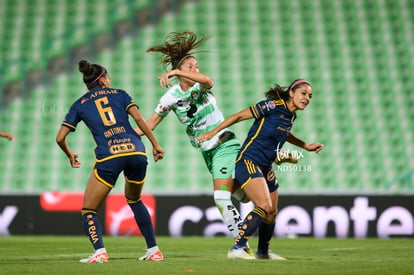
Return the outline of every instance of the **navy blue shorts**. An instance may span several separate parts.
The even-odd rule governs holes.
[[[100,162],[95,162],[95,175],[98,180],[112,189],[114,186],[122,170],[127,181],[138,184],[142,184],[145,179],[147,167],[147,157],[143,155],[134,155],[128,156],[119,157]]]
[[[252,178],[262,177],[265,178],[270,193],[275,191],[279,188],[278,181],[276,176],[271,180],[267,180],[267,175],[271,168],[270,169],[262,170],[260,167],[250,160],[246,159],[241,159],[236,163],[235,170],[235,177],[237,182],[238,182],[242,189],[249,183]]]

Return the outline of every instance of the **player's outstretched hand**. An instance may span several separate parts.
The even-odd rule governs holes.
[[[306,144],[304,147],[305,150],[309,151],[313,151],[317,153],[318,153],[323,149],[324,145],[319,143],[313,143],[311,144]]]
[[[172,85],[169,80],[169,79],[171,76],[171,72],[169,72],[162,74],[158,79],[160,82],[160,87],[164,88],[168,88],[172,86]]]
[[[287,163],[298,163],[298,158],[297,158],[290,153],[284,152],[278,152],[277,156],[274,161],[276,165],[279,165],[286,162]]]

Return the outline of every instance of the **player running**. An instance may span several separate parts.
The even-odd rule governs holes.
[[[228,253],[227,257],[233,259],[237,258],[244,259],[263,259],[282,260],[286,259],[269,251],[269,244],[274,232],[278,201],[278,179],[267,180],[265,176],[271,168],[278,152],[286,141],[306,150],[318,153],[322,150],[323,145],[319,143],[308,144],[297,137],[290,131],[296,116],[295,111],[304,110],[311,100],[312,96],[312,88],[308,80],[294,80],[286,90],[278,85],[266,92],[267,99],[262,101],[231,116],[225,120],[217,127],[208,132],[201,134],[198,140],[203,143],[207,142],[219,132],[238,122],[249,119],[254,118],[255,120],[249,131],[248,135],[237,156],[235,172],[236,180],[243,190],[254,204],[255,208],[249,213],[244,220],[234,245]],[[246,244],[248,240],[258,228],[258,248],[255,257],[246,252]]]
[[[100,65],[92,64],[83,59],[79,63],[79,70],[83,75],[83,80],[89,91],[73,103],[56,136],[56,142],[69,158],[70,163],[73,168],[79,168],[81,163],[78,159],[78,154],[72,151],[66,142],[66,138],[69,133],[75,131],[78,123],[83,120],[91,132],[97,145],[95,149],[96,161],[86,187],[82,209],[82,218],[83,228],[94,248],[94,254],[87,258],[80,260],[81,263],[108,262],[108,255],[103,243],[102,228],[96,214],[101,205],[115,184],[119,175],[123,171],[125,179],[125,196],[128,204],[132,210],[137,224],[145,239],[147,246],[147,253],[138,260],[162,260],[163,256],[157,245],[154,231],[148,210],[141,200],[141,194],[146,175],[147,161],[145,149],[140,137],[131,126],[128,119],[129,115],[133,117],[136,122],[150,141],[153,147],[153,156],[155,161],[162,159],[164,152],[138,109],[137,105],[126,92],[120,89],[110,88],[111,83],[107,70]]]

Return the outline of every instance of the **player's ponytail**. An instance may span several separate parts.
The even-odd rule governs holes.
[[[182,62],[182,61],[196,53],[202,52],[204,51],[193,51],[197,48],[208,39],[210,38],[210,36],[206,36],[202,38],[197,41],[197,37],[195,33],[190,31],[185,31],[181,33],[173,32],[168,34],[163,44],[149,48],[146,52],[158,52],[162,54],[161,63],[166,70],[169,64],[172,69],[178,68]]]
[[[89,89],[92,89],[100,85],[98,81],[99,79],[100,78],[105,76],[107,72],[105,68],[97,64],[92,64],[90,63],[86,60],[80,60],[78,64],[78,68],[79,70],[83,75],[83,81]]]
[[[291,90],[295,90],[299,87],[304,84],[311,86],[311,85],[307,80],[301,79],[297,79],[291,83],[286,89],[286,87],[282,87],[277,84],[276,83],[274,87],[269,88],[269,89],[265,94],[265,95],[268,99],[279,100],[277,99],[282,99],[286,101],[290,98],[289,91]]]
[[[285,100],[289,99],[289,95],[288,90],[284,90],[284,88],[277,84],[276,83],[274,87],[270,87],[269,89],[265,94],[266,98],[268,99],[277,100],[281,99]]]

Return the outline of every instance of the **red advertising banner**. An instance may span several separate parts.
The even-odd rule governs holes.
[[[132,211],[126,202],[125,196],[122,194],[111,194],[106,198],[104,217],[104,221],[100,221],[105,224],[105,231],[107,235],[115,236],[124,235],[142,235],[135,221],[134,216]],[[83,192],[45,192],[40,195],[40,205],[43,210],[49,212],[79,212],[82,208],[83,196]],[[156,224],[156,201],[154,196],[147,194],[142,194],[141,198],[144,204],[147,206],[154,228]]]
[[[137,225],[132,211],[126,202],[125,198],[123,194],[113,194],[108,197],[106,201],[105,224],[105,231],[107,235],[115,236],[126,235],[142,235]],[[146,206],[149,212],[153,226],[156,228],[156,201],[154,196],[146,194],[143,194],[141,197],[143,202]]]
[[[43,210],[53,212],[73,212],[77,211],[79,212],[82,208],[83,196],[83,192],[43,192],[40,196],[40,204]]]

